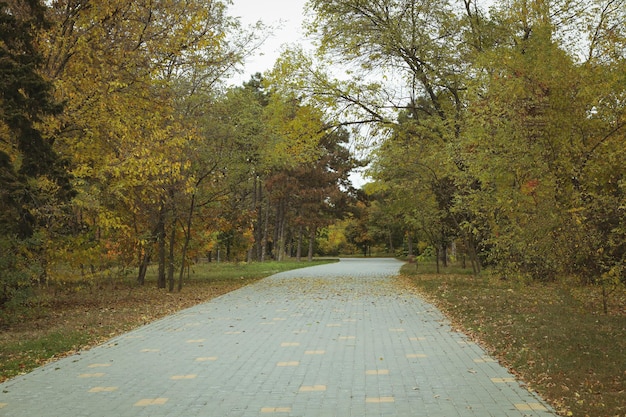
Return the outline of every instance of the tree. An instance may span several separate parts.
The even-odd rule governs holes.
[[[32,235],[37,222],[35,209],[50,203],[51,199],[59,202],[72,197],[72,191],[64,161],[53,149],[53,138],[46,137],[37,125],[47,116],[59,114],[62,108],[52,95],[52,84],[43,78],[38,71],[42,63],[42,57],[35,45],[36,32],[46,24],[43,18],[43,6],[36,1],[31,1],[20,5],[31,13],[28,20],[20,20],[6,3],[0,3],[0,38],[1,42],[0,55],[0,116],[0,170],[2,214],[0,222],[3,226],[3,233],[16,233],[21,237],[27,237]],[[48,181],[51,193],[46,194],[41,186]],[[39,181],[39,185],[31,182],[31,180]]]
[[[468,192],[461,186],[471,186],[472,182],[466,184],[456,181],[457,173],[467,168],[460,152],[461,133],[465,119],[466,94],[468,79],[471,74],[467,60],[480,46],[480,34],[472,32],[472,13],[480,14],[471,2],[466,2],[466,14],[453,3],[424,0],[400,1],[310,1],[309,6],[315,14],[310,26],[310,31],[319,36],[321,53],[330,57],[337,58],[355,74],[350,81],[337,83],[333,90],[339,108],[356,110],[355,123],[375,123],[385,129],[373,132],[383,138],[383,145],[388,153],[399,160],[389,160],[389,169],[396,174],[395,182],[420,181],[420,187],[428,184],[429,192],[437,201],[441,214],[430,218],[438,221],[439,238],[436,247],[445,246],[460,234],[467,243],[474,241],[469,231],[461,227],[468,216],[467,212],[459,211],[453,204],[456,194]],[[322,95],[325,89],[321,88],[312,93]],[[393,174],[384,176],[392,180]]]
[[[40,75],[42,56],[36,45],[37,32],[45,27],[44,8],[38,1],[0,3],[0,248],[0,264],[5,272],[0,279],[0,307],[19,295],[36,279],[45,279],[45,275],[41,273],[41,256],[45,248],[40,244],[43,231],[62,233],[68,232],[54,227],[56,220],[65,215],[66,204],[74,194],[66,168],[66,162],[54,149],[54,138],[47,136],[39,126],[46,117],[60,114],[62,107],[54,98],[52,84]]]
[[[619,207],[621,194],[613,183],[619,182],[623,168],[611,162],[622,152],[617,150],[624,138],[622,117],[595,103],[611,102],[614,92],[624,90],[615,84],[615,65],[593,59],[580,63],[574,51],[565,50],[559,38],[566,38],[565,28],[554,18],[562,13],[562,3],[512,2],[493,15],[500,26],[499,42],[484,52],[477,64],[482,64],[472,98],[464,151],[472,176],[479,179],[481,186],[462,202],[477,212],[487,214],[487,224],[481,227],[490,231],[491,260],[510,270],[516,270],[538,279],[552,279],[559,274],[579,274],[592,281],[623,261],[623,249],[607,242],[615,242],[613,232],[619,229],[619,216],[613,207]],[[605,30],[601,21],[615,19],[604,14],[594,32],[594,37]],[[598,254],[612,252],[611,261]],[[505,27],[514,29],[506,33]],[[592,37],[591,50],[595,48]]]
[[[309,246],[307,259],[312,260],[315,239],[317,231],[328,226],[346,215],[350,202],[354,200],[355,191],[349,182],[349,175],[360,163],[351,154],[345,146],[349,143],[350,134],[344,129],[334,131],[328,131],[319,143],[319,157],[315,160],[292,169],[291,174],[296,185],[295,200],[291,205],[295,210],[295,226],[298,230],[297,253],[302,254],[302,233],[308,229]]]
[[[72,171],[79,194],[74,209],[81,230],[90,230],[93,237],[84,249],[90,264],[106,268],[112,256],[127,266],[140,266],[138,281],[143,282],[145,267],[157,245],[160,254],[169,242],[168,257],[160,256],[159,286],[172,285],[176,252],[183,249],[178,244],[182,223],[176,221],[182,212],[194,213],[179,205],[190,204],[198,180],[204,173],[195,171],[190,156],[201,140],[196,116],[203,101],[214,99],[212,93],[220,78],[237,63],[242,55],[226,41],[228,31],[238,28],[235,22],[225,16],[225,4],[220,1],[202,2],[139,1],[113,1],[104,3],[58,1],[51,4],[48,14],[53,25],[40,42],[46,46],[46,73],[58,86],[59,98],[68,103],[65,115],[49,122],[46,129],[57,137],[57,147],[72,159]],[[76,246],[76,242],[58,242],[63,245]],[[59,253],[67,253],[66,248],[59,247]],[[189,243],[185,237],[183,247]]]
[[[407,227],[422,227],[440,247],[460,238],[478,272],[483,262],[499,265],[505,271],[527,274],[537,279],[551,279],[558,274],[582,274],[585,280],[623,280],[624,247],[620,242],[623,236],[623,166],[615,162],[623,158],[624,130],[623,68],[625,3],[621,1],[596,1],[586,4],[564,0],[516,0],[496,2],[488,13],[474,0],[465,1],[457,7],[450,2],[410,1],[310,1],[308,5],[314,14],[309,30],[319,36],[321,54],[349,65],[349,81],[331,81],[311,66],[291,71],[294,85],[298,85],[314,100],[329,102],[352,118],[344,123],[374,123],[386,129],[372,169],[378,187],[385,190],[387,207],[397,206]],[[388,76],[407,93],[400,100],[378,81]]]
[[[461,116],[464,66],[460,52],[465,50],[460,32],[461,25],[454,6],[450,2],[425,0],[397,1],[393,0],[375,1],[321,1],[313,0],[308,3],[315,16],[309,27],[310,32],[319,36],[320,52],[350,66],[350,72],[354,74],[353,81],[345,84],[345,90],[337,99],[346,106],[358,107],[365,116],[364,120],[390,121],[386,108],[398,110],[407,109],[418,122],[429,120],[441,124],[433,133],[453,138],[457,131]],[[395,85],[370,82],[382,78],[394,77]]]
[[[352,212],[347,223],[345,231],[346,239],[357,248],[359,249],[364,256],[368,256],[370,253],[371,245],[375,242],[369,231],[369,218],[368,203],[365,196],[361,194],[361,198],[359,198],[352,208]]]

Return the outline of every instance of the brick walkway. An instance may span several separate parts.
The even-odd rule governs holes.
[[[434,307],[396,286],[392,277],[402,264],[392,259],[379,260],[343,260],[339,263],[303,269],[280,274],[118,337],[99,347],[59,361],[0,385],[0,417],[120,417],[133,416],[202,417],[300,416],[304,417],[443,416],[543,416],[554,415],[540,398],[524,389],[509,373],[462,334],[452,331],[446,320]]]

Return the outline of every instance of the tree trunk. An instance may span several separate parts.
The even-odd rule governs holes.
[[[298,262],[301,262],[302,249],[303,237],[303,227],[301,224],[298,229],[298,236],[297,247],[296,258]]]
[[[139,270],[138,274],[137,281],[139,285],[144,285],[148,267],[153,255],[153,246],[155,242],[158,242],[160,229],[160,221],[152,232],[148,240],[148,245],[141,244],[138,252]],[[136,234],[139,234],[136,228]]]
[[[263,216],[264,212],[263,203],[263,193],[262,182],[257,175],[255,178],[255,191],[254,195],[255,201],[255,210],[257,210],[257,216],[255,228],[255,237],[256,259],[261,261],[264,256],[263,249],[264,230],[263,223]]]
[[[284,259],[288,259],[292,258],[293,254],[293,241],[290,235],[288,233],[286,240],[287,243],[285,248]]]
[[[274,260],[279,260],[280,246],[280,228],[282,215],[281,210],[282,207],[279,201],[275,207],[276,213],[274,224],[273,242],[271,254]]]
[[[602,289],[602,295],[603,311],[605,315],[608,315],[608,300],[610,293],[607,289],[607,286],[606,279],[602,279],[601,281]]]
[[[316,234],[316,227],[312,226],[310,229],[309,241],[308,260],[311,263],[313,259],[314,245]]]
[[[285,227],[286,219],[286,212],[285,203],[283,200],[280,205],[280,214],[278,223],[279,227],[278,236],[277,261],[283,261],[285,257],[286,247]]]
[[[141,257],[139,264],[139,271],[137,281],[138,284],[142,286],[145,285],[145,280],[149,263],[150,261],[150,254],[148,250],[144,250],[144,252],[142,256]]]
[[[178,279],[178,292],[182,291],[184,274],[186,263],[186,256],[189,244],[191,237],[191,229],[192,225],[193,215],[195,208],[196,195],[193,193],[191,200],[190,207],[187,219],[187,223],[186,228],[184,231],[185,235],[185,240],[183,245],[181,261],[181,267]]]
[[[410,257],[414,255],[413,248],[413,237],[411,233],[409,232],[407,235],[408,252],[408,256],[410,256]]]
[[[165,209],[162,204],[159,215],[159,219],[157,228],[158,250],[158,273],[157,284],[158,288],[166,288],[166,273],[165,269],[166,255],[166,237],[164,217],[164,213]]]
[[[175,251],[175,238],[176,232],[175,221],[173,221],[171,225],[171,230],[169,246],[168,267],[167,273],[168,287],[169,292],[173,292],[175,285],[174,275]]]
[[[264,262],[266,258],[267,254],[268,235],[269,231],[269,203],[267,208],[266,206],[264,223],[263,228],[263,232],[261,242],[261,256],[260,258],[261,262]]]
[[[481,271],[481,265],[477,255],[476,246],[472,235],[469,235],[468,240],[468,249],[474,275],[478,275]]]
[[[137,249],[137,258],[139,270],[138,272],[137,281],[138,285],[143,286],[145,283],[145,279],[147,268],[145,260],[147,252],[145,248],[143,243],[139,243]],[[135,236],[139,237],[139,234],[136,217],[134,217],[133,221],[133,225],[135,233]]]

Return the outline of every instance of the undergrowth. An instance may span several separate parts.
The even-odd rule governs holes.
[[[539,283],[504,280],[489,275],[479,276],[452,274],[423,274],[413,265],[407,264],[403,269],[402,279],[443,310],[454,324],[481,343],[484,347],[549,402],[564,416],[626,416],[626,314],[624,310],[626,296],[623,292],[613,297],[609,314],[602,313],[601,288],[574,286],[562,283]]]

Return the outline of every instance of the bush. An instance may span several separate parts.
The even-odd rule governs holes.
[[[25,249],[24,243],[14,238],[8,237],[1,237],[0,242],[0,309],[3,313],[19,305],[25,304],[31,295],[32,277],[32,271],[28,266],[24,253]]]

